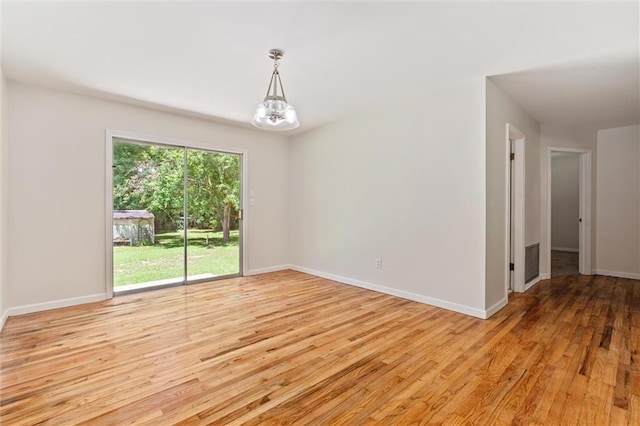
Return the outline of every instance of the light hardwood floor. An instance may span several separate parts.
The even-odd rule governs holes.
[[[10,318],[0,338],[0,421],[1,425],[64,424],[123,425],[135,422],[152,425],[177,424],[348,424],[439,424],[640,425],[640,281],[599,277],[565,276],[542,282],[525,295],[513,295],[508,306],[487,321],[291,271],[275,273],[121,297],[109,301]]]

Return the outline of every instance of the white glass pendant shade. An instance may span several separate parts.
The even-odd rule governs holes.
[[[262,103],[258,104],[252,123],[256,127],[269,130],[291,130],[299,127],[298,117],[294,107],[282,99],[271,99],[274,97],[267,97]]]
[[[273,48],[270,52],[270,56],[274,61],[274,68],[266,95],[263,102],[257,105],[256,111],[251,122],[254,126],[262,129],[271,130],[282,131],[295,129],[299,127],[299,121],[294,107],[287,102],[282,85],[278,69],[278,61],[282,56],[282,51]]]

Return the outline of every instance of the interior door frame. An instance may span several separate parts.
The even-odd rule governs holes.
[[[508,122],[505,127],[505,183],[505,260],[505,297],[508,297],[510,276],[511,245],[513,240],[513,259],[514,266],[512,291],[521,293],[525,291],[525,271],[524,267],[525,257],[525,168],[525,134]],[[513,200],[510,204],[511,190],[511,161],[514,161],[514,168],[513,183],[515,187]],[[513,208],[513,235],[511,235],[511,208]],[[513,144],[514,160],[510,159],[512,143]]]
[[[583,275],[592,275],[592,213],[592,151],[589,149],[549,146],[547,150],[547,162],[548,166],[547,187],[547,248],[546,252],[549,277],[551,277],[551,198],[551,181],[552,177],[551,156],[553,152],[572,153],[579,155],[579,215],[582,220],[579,226],[579,273]]]
[[[212,152],[240,155],[240,167],[241,181],[240,196],[242,213],[243,215],[239,225],[241,238],[240,243],[240,267],[239,276],[243,276],[248,264],[247,247],[247,240],[249,217],[249,210],[243,207],[249,205],[248,200],[248,163],[249,159],[247,150],[239,149],[220,148],[203,143],[187,140],[146,135],[134,132],[110,129],[106,129],[105,134],[106,141],[105,146],[106,167],[105,174],[105,238],[106,260],[106,293],[108,299],[113,298],[114,294],[113,277],[113,156],[113,139],[129,140],[133,143],[137,142],[160,146],[197,149]],[[194,284],[202,281],[193,281],[188,284]]]

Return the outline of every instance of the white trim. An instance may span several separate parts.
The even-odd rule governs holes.
[[[261,274],[274,272],[292,269],[292,266],[289,264],[282,264],[284,265],[279,265],[268,267],[263,268],[259,268],[247,271],[245,274],[247,276],[257,275]]]
[[[0,320],[0,330],[1,332],[3,328],[9,315],[9,313],[8,309],[3,312],[1,317]]]
[[[487,311],[451,302],[425,296],[418,294],[392,288],[375,284],[311,269],[295,265],[291,265],[290,269],[312,275],[346,284],[351,285],[370,290],[426,304],[456,312],[476,317],[482,319],[488,318]]]
[[[548,273],[542,273],[539,275],[539,279],[540,281],[544,280],[547,280],[551,278],[551,275]]]
[[[580,176],[579,180],[580,190],[580,214],[582,221],[580,228],[579,249],[579,272],[584,275],[588,275],[592,268],[591,264],[592,258],[591,244],[592,234],[591,216],[592,208],[592,167],[591,150],[580,155]]]
[[[484,319],[490,318],[492,316],[508,304],[508,298],[503,298],[492,306],[485,310],[485,317]]]
[[[508,295],[509,279],[511,274],[509,266],[511,255],[511,242],[509,237],[511,229],[511,213],[509,203],[511,184],[509,176],[511,166],[509,140],[513,140],[515,156],[514,163],[514,178],[515,194],[513,202],[514,214],[514,235],[512,235],[514,247],[513,264],[514,262],[513,287],[513,292],[525,292],[524,278],[525,246],[524,236],[525,220],[525,135],[508,122],[505,126],[505,138],[507,147],[505,184],[505,210],[506,214],[505,227],[505,251],[506,255],[505,270],[505,299]]]
[[[505,187],[505,199],[504,203],[505,215],[505,263],[504,267],[505,271],[505,294],[504,299],[508,299],[508,294],[513,292],[513,288],[509,289],[512,276],[512,272],[510,268],[511,256],[511,236],[512,220],[510,200],[511,198],[511,185],[512,181],[511,174],[511,162],[510,158],[511,152],[511,144],[509,134],[509,123],[506,126],[506,148],[505,159],[506,157],[504,176],[506,184]]]
[[[106,176],[105,181],[105,216],[106,236],[105,240],[106,266],[106,285],[105,292],[108,299],[112,299],[114,294],[113,287],[113,211],[113,139],[116,135],[110,130],[106,128],[106,140],[105,149],[106,167],[105,172]]]
[[[242,218],[239,226],[241,230],[242,240],[241,260],[242,266],[242,271],[241,276],[245,274],[249,267],[248,256],[248,235],[250,211],[249,206],[249,166],[249,154],[248,150],[241,150],[241,152],[236,153],[241,155],[240,161],[241,167],[241,177],[242,181],[240,191],[241,191],[240,198],[240,207],[242,210]]]
[[[538,276],[528,283],[525,284],[524,289],[525,292],[532,288],[533,287],[537,284],[544,279],[542,275],[538,275]]]
[[[183,147],[200,149],[225,153],[243,155],[247,153],[247,150],[241,149],[216,148],[204,143],[184,139],[172,138],[150,135],[127,131],[110,129],[106,129],[108,136],[109,134],[113,137],[121,139],[129,140],[133,142],[145,142],[153,144],[168,145],[176,147]]]
[[[245,149],[216,148],[201,142],[147,135],[128,131],[106,129],[106,185],[105,203],[106,215],[105,219],[106,227],[106,290],[107,298],[113,298],[113,260],[112,241],[113,235],[112,212],[113,208],[112,165],[113,138],[164,145],[185,147],[239,155],[241,156],[241,176],[242,182],[240,207],[243,211],[243,217],[241,226],[242,246],[241,256],[242,260],[242,276],[247,272],[249,263],[248,254],[248,234],[250,210],[246,207],[249,206],[248,188],[249,162],[249,152]]]
[[[554,251],[561,251],[566,252],[579,253],[579,249],[574,248],[558,247],[551,247],[551,250]]]
[[[599,269],[597,269],[593,271],[593,272],[598,275],[610,276],[613,277],[640,280],[640,273],[634,273],[614,271],[605,270]]]
[[[9,308],[6,313],[9,316],[21,315],[36,312],[84,304],[102,301],[107,299],[107,293],[101,293],[85,296],[77,297],[46,302],[20,306]]]

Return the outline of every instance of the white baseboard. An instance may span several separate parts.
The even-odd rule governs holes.
[[[388,287],[370,283],[350,278],[311,269],[291,264],[290,269],[312,275],[374,291],[430,305],[483,319],[489,318],[488,311],[438,299],[414,293]]]
[[[486,315],[485,319],[490,317],[492,316],[508,304],[508,300],[507,298],[503,298],[492,306],[485,310],[485,315]]]
[[[280,271],[290,269],[293,267],[289,264],[285,264],[283,265],[278,265],[270,267],[261,268],[253,269],[248,271],[243,275],[248,276],[261,274]]]
[[[7,319],[9,315],[8,310],[8,309],[3,312],[1,317],[0,320],[0,330],[1,332]]]
[[[542,275],[539,275],[539,276],[535,278],[531,281],[530,282],[525,284],[524,289],[525,293],[527,291],[533,287],[537,284],[544,279]]]
[[[616,277],[620,278],[624,278],[640,280],[640,273],[633,273],[614,271],[598,269],[594,270],[594,274],[608,276]]]
[[[7,316],[13,316],[20,315],[65,307],[94,302],[102,301],[107,299],[107,294],[104,293],[65,299],[33,304],[8,308],[6,312]]]
[[[579,249],[575,248],[556,247],[551,247],[551,250],[554,251],[561,251],[568,252],[579,253]]]
[[[551,277],[552,276],[548,273],[541,273],[538,278],[540,281],[550,279]]]

